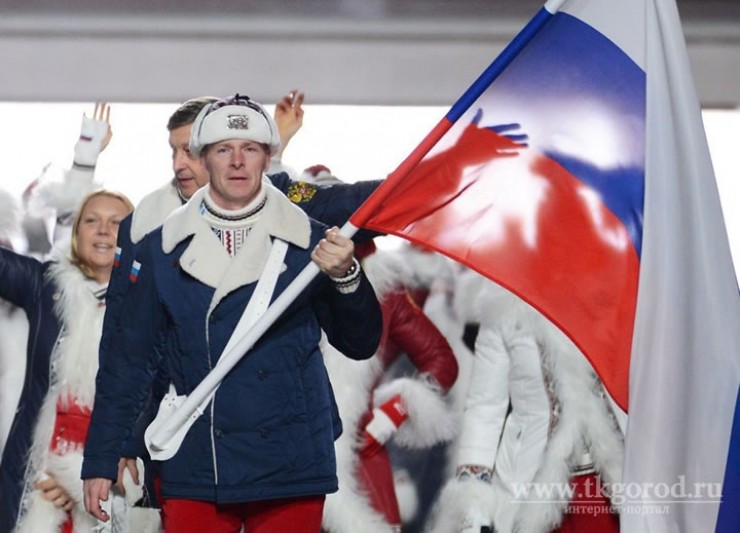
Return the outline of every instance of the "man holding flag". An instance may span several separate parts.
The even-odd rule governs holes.
[[[319,530],[325,494],[338,490],[333,442],[342,429],[319,345],[322,333],[349,358],[362,359],[372,356],[378,346],[382,325],[379,303],[353,255],[353,241],[309,217],[269,183],[263,174],[279,142],[277,127],[259,104],[239,95],[206,105],[193,123],[190,150],[203,161],[211,181],[143,240],[134,265],[139,270],[121,304],[120,317],[97,376],[96,401],[86,444],[82,475],[85,480],[86,510],[104,522],[110,518],[99,502],[107,501],[123,446],[159,366],[160,354],[172,382],[173,396],[190,394],[213,368],[218,368],[230,344],[230,336],[243,316],[255,322],[266,312],[274,294],[280,294],[306,264],[312,260],[325,275],[313,280],[286,309],[280,319],[221,382],[183,434],[182,445],[170,449],[167,458],[152,454],[161,484],[163,524],[166,532],[249,530],[255,532]]]

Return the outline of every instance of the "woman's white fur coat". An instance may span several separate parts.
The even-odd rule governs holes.
[[[550,486],[568,485],[571,475],[571,467],[580,460],[581,442],[586,442],[597,473],[605,483],[620,482],[623,453],[622,435],[601,386],[590,364],[577,348],[555,327],[532,308],[507,291],[482,278],[473,292],[482,292],[475,305],[483,327],[500,328],[504,339],[524,334],[533,338],[539,352],[541,375],[550,400],[550,427],[532,471],[533,477],[513,481],[538,483]],[[561,522],[568,503],[562,499],[542,503],[533,490],[523,499],[531,501],[526,504],[517,501],[511,490],[496,473],[491,484],[476,480],[450,480],[439,497],[428,530],[435,532],[458,531],[465,516],[473,510],[490,518],[496,527],[496,532],[543,533],[555,529]],[[494,465],[501,453],[492,442],[493,453],[489,464]],[[508,374],[502,377],[489,376],[490,387],[502,379],[510,379]],[[504,446],[505,435],[500,446]]]
[[[26,486],[16,533],[57,533],[67,518],[66,512],[55,507],[43,498],[39,490],[34,489],[34,484],[48,474],[56,478],[76,503],[72,512],[75,533],[87,533],[97,525],[97,520],[85,512],[81,478],[82,446],[71,446],[62,454],[53,453],[50,449],[58,399],[67,396],[74,399],[77,404],[92,409],[95,389],[95,378],[98,368],[98,348],[103,322],[104,308],[93,294],[91,282],[85,279],[81,271],[65,258],[60,258],[59,262],[50,269],[48,274],[59,289],[55,310],[63,326],[51,360],[51,384],[41,408],[35,430],[25,482]],[[125,483],[127,500],[132,504],[142,497],[142,487],[134,484],[128,474]]]

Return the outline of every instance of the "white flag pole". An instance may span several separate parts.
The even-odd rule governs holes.
[[[558,12],[562,6],[567,0],[549,0],[544,4],[543,8],[547,10],[549,13],[554,14]]]

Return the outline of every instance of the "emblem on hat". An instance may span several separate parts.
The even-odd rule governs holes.
[[[245,130],[249,128],[249,118],[245,115],[229,115],[227,118],[227,125],[229,129],[240,129]]]

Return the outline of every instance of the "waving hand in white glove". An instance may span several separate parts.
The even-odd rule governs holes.
[[[80,135],[79,139],[75,146],[74,153],[74,164],[78,166],[87,167],[93,167],[96,165],[98,156],[107,146],[112,136],[112,131],[110,125],[110,106],[104,102],[96,102],[92,119],[83,113]]]

